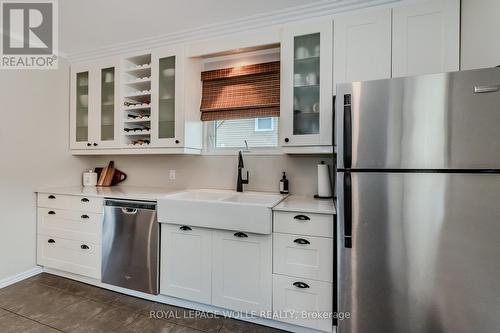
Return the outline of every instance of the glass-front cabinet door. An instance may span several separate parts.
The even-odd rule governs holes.
[[[280,138],[282,146],[325,146],[332,145],[332,49],[332,22],[309,24],[301,26],[295,26],[285,29],[282,46],[282,71],[283,83],[281,101],[281,125]]]
[[[98,88],[97,101],[98,108],[97,109],[98,116],[96,134],[97,132],[97,144],[96,148],[114,148],[119,146],[118,134],[119,122],[118,115],[120,111],[119,108],[119,82],[118,78],[119,70],[115,61],[107,61],[109,62],[98,63],[96,69],[99,81],[97,84]]]
[[[181,95],[181,72],[182,68],[181,64],[182,60],[181,49],[173,47],[160,50],[152,54],[152,122],[151,126],[152,130],[152,145],[159,147],[183,147],[183,133],[181,105],[182,100]]]
[[[71,149],[88,149],[92,148],[95,142],[93,136],[92,124],[94,120],[92,111],[94,94],[92,87],[91,80],[93,79],[91,66],[73,66],[71,73],[71,89],[70,126],[70,143]]]

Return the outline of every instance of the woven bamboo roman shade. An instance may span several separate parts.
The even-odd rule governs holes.
[[[279,117],[280,93],[280,61],[251,65],[202,72],[201,77],[203,83],[201,109],[201,120],[205,121],[250,118],[275,117]]]

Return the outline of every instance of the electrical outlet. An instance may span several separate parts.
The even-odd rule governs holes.
[[[176,170],[169,170],[169,179],[171,180],[175,180],[176,178]]]

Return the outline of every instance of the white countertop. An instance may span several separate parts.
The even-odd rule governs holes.
[[[88,187],[77,186],[73,187],[47,188],[38,189],[36,192],[41,193],[46,193],[64,195],[71,195],[95,197],[103,197],[123,199],[143,200],[150,201],[156,201],[167,194],[180,191],[179,189],[173,189],[157,187],[120,186],[102,187]]]
[[[334,202],[332,199],[316,199],[312,197],[291,195],[284,200],[272,209],[275,211],[284,211],[303,212],[310,213],[329,214],[333,215],[336,214],[336,210]]]

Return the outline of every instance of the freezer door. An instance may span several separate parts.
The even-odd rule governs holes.
[[[471,332],[500,333],[500,175],[471,174],[367,173],[339,173],[337,180],[339,184],[338,249],[338,312],[350,312],[351,318],[338,321],[338,333],[467,333]],[[343,236],[349,227],[345,208],[351,201],[351,238]],[[349,189],[349,179],[351,184],[349,196],[345,194]]]
[[[428,75],[414,77],[351,83],[339,85],[337,90],[336,113],[337,168],[341,169],[345,168],[364,169],[500,169],[500,68],[478,70]]]

